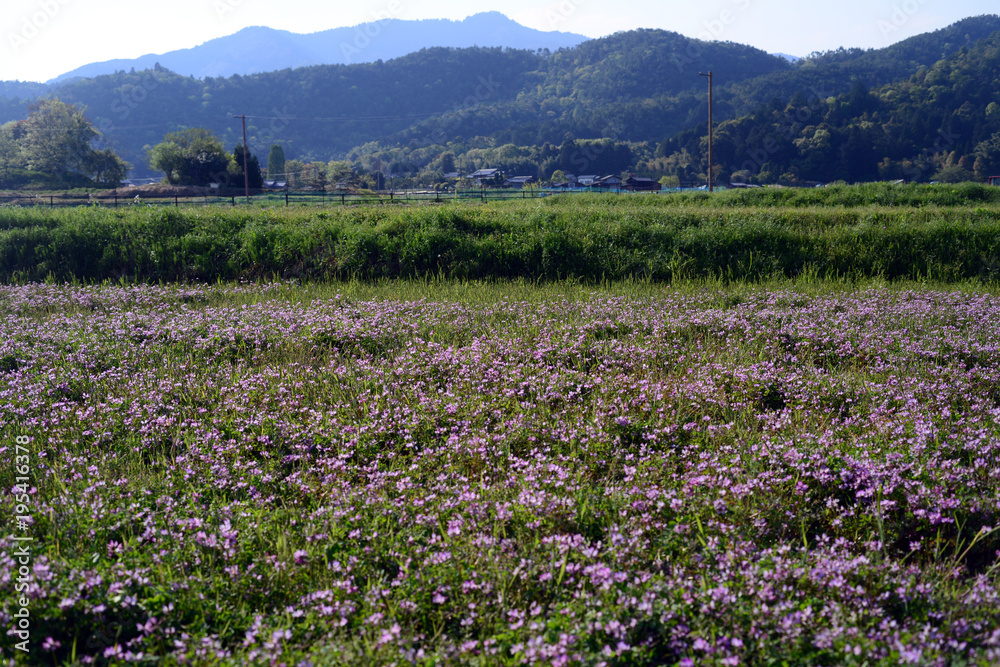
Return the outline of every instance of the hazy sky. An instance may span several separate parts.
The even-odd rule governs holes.
[[[595,37],[635,28],[660,28],[699,38],[745,43],[773,52],[803,56],[812,52],[844,47],[882,47],[916,34],[941,28],[965,17],[998,12],[996,0],[843,0],[820,2],[781,0],[636,0],[625,2],[590,0],[512,0],[497,4],[452,0],[358,0],[334,3],[317,0],[171,0],[164,2],[144,0],[4,0],[0,24],[0,80],[44,81],[88,63],[188,48],[257,24],[304,34],[391,17],[403,19],[442,18],[460,20],[475,12],[496,10],[531,28],[573,32]]]

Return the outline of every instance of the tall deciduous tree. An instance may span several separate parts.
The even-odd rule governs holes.
[[[163,171],[168,182],[174,184],[179,183],[182,179],[185,171],[186,161],[183,148],[173,141],[164,141],[149,149],[147,157],[150,167],[158,171]]]
[[[57,99],[41,100],[29,108],[29,117],[18,125],[19,141],[21,155],[27,169],[53,175],[60,175],[72,173],[85,173],[87,161],[92,151],[91,142],[100,135],[86,119],[82,111]]]
[[[226,152],[220,140],[209,130],[202,128],[192,128],[184,131],[170,133],[164,137],[164,141],[149,150],[147,154],[150,167],[165,174],[167,181],[173,184],[206,186],[210,184],[227,182],[231,170],[232,156]]]
[[[109,149],[99,151],[93,151],[88,158],[86,164],[86,172],[94,181],[107,187],[118,187],[126,177],[128,172],[128,165]]]
[[[109,149],[97,151],[90,145],[101,135],[84,115],[84,110],[56,99],[47,99],[31,105],[27,119],[0,127],[0,169],[6,176],[13,169],[23,169],[61,178],[72,175],[81,175],[107,186],[117,186],[126,176],[130,166]]]
[[[347,184],[354,176],[354,172],[351,163],[346,161],[332,161],[328,163],[326,172],[328,181],[334,185],[340,183]]]

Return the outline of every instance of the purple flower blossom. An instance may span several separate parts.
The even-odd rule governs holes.
[[[36,553],[31,599],[61,601],[46,612],[55,627],[83,608],[97,630],[81,661],[134,660],[158,650],[177,663],[240,662],[343,661],[363,644],[377,662],[492,660],[544,664],[598,664],[642,654],[652,644],[681,663],[751,664],[763,642],[790,663],[803,645],[830,664],[857,656],[883,663],[995,662],[1000,658],[997,518],[1000,450],[1000,299],[989,294],[891,288],[823,294],[744,287],[736,306],[718,289],[652,289],[626,297],[605,291],[521,302],[519,287],[488,303],[321,297],[291,286],[245,285],[208,287],[14,286],[0,288],[0,358],[10,350],[28,372],[0,373],[0,403],[37,440],[35,514],[61,540]],[[14,572],[16,544],[0,539],[0,561]],[[92,562],[65,547],[72,543],[114,558]],[[49,637],[44,650],[66,649]]]

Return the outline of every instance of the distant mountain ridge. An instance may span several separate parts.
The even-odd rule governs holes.
[[[547,32],[525,27],[496,11],[475,14],[461,21],[443,19],[405,20],[388,18],[351,27],[337,28],[309,34],[300,34],[264,27],[248,27],[230,36],[214,39],[196,47],[159,54],[150,54],[132,59],[118,59],[86,65],[52,79],[50,84],[126,71],[151,69],[156,64],[180,74],[197,78],[243,75],[320,65],[368,63],[396,58],[430,47],[502,47],[529,50],[571,48],[589,39],[585,36],[562,32]]]

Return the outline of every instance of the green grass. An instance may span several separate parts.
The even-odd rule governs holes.
[[[460,281],[420,278],[293,284],[4,286],[1,429],[6,446],[18,435],[31,437],[33,562],[49,568],[31,602],[32,650],[13,664],[122,664],[105,652],[130,641],[158,664],[525,664],[535,643],[555,652],[563,635],[575,636],[571,664],[595,664],[619,647],[609,664],[721,664],[730,653],[746,664],[901,664],[900,650],[922,648],[924,663],[989,664],[998,580],[996,441],[998,285],[821,280],[807,277],[747,282],[695,277],[664,285],[640,279],[592,286],[580,281]],[[0,585],[0,612],[14,610],[13,580]],[[13,467],[6,465],[0,482],[14,486]],[[47,636],[62,644],[45,651]]]
[[[912,187],[858,186],[816,190],[754,190],[655,196],[560,196],[539,200],[414,206],[410,207],[175,209],[134,206],[123,209],[88,208],[72,210],[0,209],[0,281],[144,281],[266,279],[327,280],[438,277],[462,280],[523,279],[534,281],[577,279],[590,283],[634,279],[659,281],[712,277],[730,281],[793,277],[966,280],[974,277],[992,282],[1000,270],[1000,205],[992,198],[997,189],[968,186]]]
[[[882,182],[854,185],[836,184],[818,188],[789,188],[773,187],[724,190],[710,195],[706,191],[672,193],[669,197],[655,197],[647,200],[648,204],[671,206],[703,205],[714,206],[781,206],[804,207],[814,206],[837,207],[879,206],[900,207],[945,206],[964,206],[980,204],[1000,204],[1000,188],[977,183],[943,184],[896,184]]]

